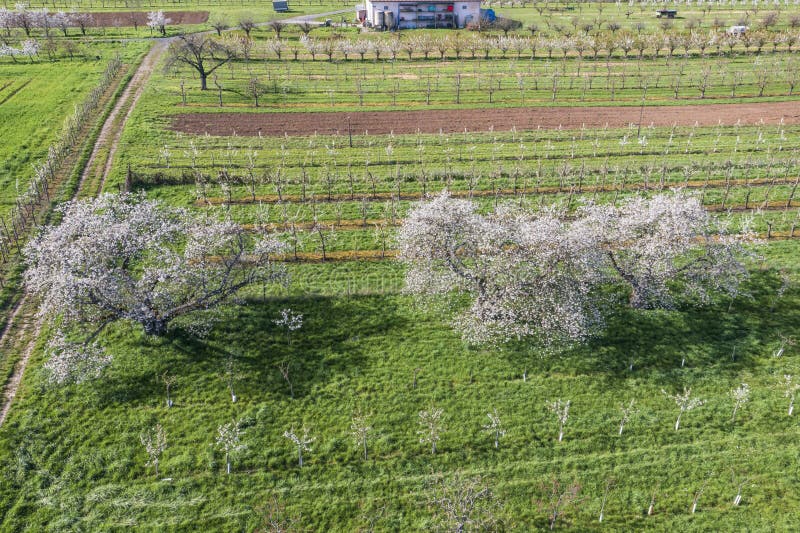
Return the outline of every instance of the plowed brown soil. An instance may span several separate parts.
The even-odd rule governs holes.
[[[138,26],[146,26],[148,19],[148,12],[95,12],[89,14],[91,17],[91,23],[87,26],[96,27],[133,27],[135,21]],[[172,11],[163,13],[172,22],[169,24],[198,24],[205,23],[208,19],[209,15],[209,11]]]
[[[635,107],[543,107],[476,109],[350,112],[290,113],[201,113],[181,114],[173,117],[172,129],[193,134],[256,136],[295,136],[316,134],[364,134],[413,133],[418,130],[423,133],[452,133],[468,131],[508,130],[514,127],[518,130],[593,127],[625,127],[632,123],[639,123],[641,108]],[[643,109],[641,125],[669,126],[697,124],[703,126],[759,123],[776,124],[782,119],[787,124],[800,124],[800,102],[769,102],[672,106],[648,106]]]

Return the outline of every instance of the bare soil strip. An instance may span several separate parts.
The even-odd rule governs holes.
[[[224,136],[238,135],[243,136],[300,136],[316,134],[377,134],[440,133],[452,133],[511,129],[524,130],[591,127],[623,127],[641,122],[645,126],[652,124],[656,126],[689,125],[709,126],[759,123],[776,124],[782,120],[787,124],[800,124],[800,102],[763,102],[672,106],[645,106],[643,112],[639,106],[595,107],[541,107],[435,110],[301,113],[186,113],[173,116],[172,129],[190,134]]]
[[[148,12],[122,11],[120,12],[96,12],[88,13],[91,18],[91,22],[86,26],[93,27],[123,27],[146,26],[148,19]],[[208,19],[209,15],[209,11],[169,11],[163,13],[171,22],[171,24],[198,24],[205,23]]]

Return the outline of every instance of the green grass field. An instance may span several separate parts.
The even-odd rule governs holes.
[[[203,339],[178,329],[164,338],[149,338],[131,323],[116,323],[98,337],[114,359],[102,381],[59,388],[48,386],[43,366],[48,327],[39,338],[6,421],[0,430],[0,531],[85,530],[267,531],[271,502],[277,502],[299,531],[433,531],[437,526],[432,488],[439,477],[480,476],[499,501],[500,531],[547,530],[547,510],[539,503],[553,479],[580,485],[579,504],[568,508],[556,528],[580,531],[793,531],[799,528],[800,480],[797,415],[789,416],[783,376],[800,374],[794,335],[800,324],[798,202],[800,125],[788,123],[652,126],[646,122],[628,127],[370,135],[324,135],[261,137],[191,135],[170,130],[172,115],[199,112],[249,113],[451,109],[533,106],[640,105],[647,83],[646,105],[796,101],[785,78],[795,63],[794,52],[692,57],[599,60],[538,56],[456,60],[328,58],[279,60],[259,51],[251,61],[237,61],[218,70],[224,104],[215,89],[200,93],[192,71],[155,72],[124,131],[105,191],[127,186],[172,205],[277,233],[302,260],[286,262],[292,281],[288,289],[253,287],[243,293],[244,305],[225,308],[216,327]],[[673,311],[609,310],[604,331],[584,345],[544,351],[531,341],[490,347],[467,346],[450,324],[448,310],[421,306],[403,292],[404,270],[393,257],[396,229],[418,198],[445,190],[474,199],[485,212],[506,201],[536,207],[559,204],[570,214],[583,202],[617,203],[632,195],[687,188],[736,231],[748,226],[763,237],[744,295],[699,309],[683,302]],[[103,62],[0,64],[0,82],[41,75],[46,98],[25,97],[29,117],[0,137],[10,188],[58,129],[41,130],[42,105],[62,116],[102,68]],[[596,5],[540,14],[535,6],[494,8],[530,23],[550,14],[553,24],[601,15]],[[240,421],[246,448],[234,456],[231,475],[225,473],[225,456],[214,444],[220,424]],[[445,429],[435,455],[418,437],[420,410],[443,408]],[[168,443],[156,477],[138,436],[158,423],[164,427]],[[364,461],[350,429],[356,411],[370,414],[369,460]],[[680,431],[673,428],[679,409],[668,397],[688,387],[705,404],[683,415]],[[305,425],[314,439],[300,469],[295,447],[282,433]],[[545,406],[555,399],[572,401],[563,442],[558,442],[558,420]],[[303,327],[289,338],[275,322],[286,307],[303,314]],[[748,383],[753,394],[732,423],[733,389]],[[496,450],[485,426],[495,408],[506,431]],[[269,88],[255,109],[245,87],[255,75]],[[623,406],[633,400],[638,411],[618,435]],[[55,79],[70,80],[70,100],[50,89]],[[7,375],[20,353],[3,353],[0,370]],[[163,373],[177,377],[167,408]],[[698,79],[710,68],[706,98],[698,98]],[[624,16],[625,6],[606,5],[602,17]],[[635,4],[629,23],[652,16]],[[272,35],[263,27],[255,32],[257,47]],[[731,16],[738,15],[715,7],[704,17]],[[194,2],[170,5],[170,9],[207,8]],[[602,524],[598,521],[606,486],[610,483]],[[452,82],[464,74],[459,102]],[[188,88],[186,107],[181,104],[180,81]],[[354,86],[358,79],[366,91],[362,103]],[[288,363],[290,386],[278,367]],[[121,9],[109,2],[91,8]],[[741,483],[741,505],[732,504]],[[781,13],[786,26],[793,8]]]
[[[0,216],[4,215],[14,204],[17,193],[24,190],[33,171],[32,165],[46,156],[48,148],[62,130],[64,121],[74,108],[96,85],[109,60],[118,52],[125,62],[131,62],[147,48],[144,43],[129,43],[118,46],[96,44],[86,46],[91,59],[63,60],[52,62],[41,59],[33,63],[23,60],[18,63],[0,63],[0,146]]]
[[[617,481],[606,508],[606,527],[666,530],[715,528],[792,529],[796,516],[786,511],[797,505],[796,420],[787,416],[779,380],[798,371],[793,349],[775,359],[781,335],[797,329],[796,290],[775,302],[776,279],[769,271],[754,274],[753,300],[737,300],[729,313],[725,301],[703,311],[623,313],[611,317],[606,333],[582,348],[550,356],[519,346],[491,349],[467,349],[438,314],[420,312],[408,298],[392,294],[309,296],[309,292],[330,292],[331,267],[298,267],[298,278],[318,278],[300,294],[253,301],[234,313],[205,341],[180,336],[151,342],[122,324],[104,336],[116,359],[103,386],[46,390],[34,363],[2,435],[4,528],[114,529],[118,527],[239,530],[255,527],[261,507],[274,495],[299,519],[303,529],[356,530],[381,506],[387,509],[377,523],[379,529],[427,529],[431,524],[426,485],[437,471],[484,475],[504,505],[501,515],[509,529],[543,528],[545,516],[531,501],[550,476],[581,482],[584,502],[567,516],[567,523],[582,530],[596,527],[602,487],[609,477]],[[244,421],[246,450],[237,457],[230,477],[212,446],[217,426],[233,419]],[[137,434],[157,422],[164,424],[169,442],[158,481],[143,465],[145,458]],[[417,440],[417,412],[432,405],[444,408],[446,431],[435,457]],[[348,434],[351,413],[358,408],[373,413],[372,457],[364,463]],[[685,415],[681,431],[673,431],[676,408],[659,390],[677,391],[687,385],[707,404]],[[291,444],[280,435],[292,425],[307,424],[316,440],[302,470],[297,467]],[[285,306],[305,314],[305,325],[288,346],[285,335],[271,322]],[[556,443],[557,422],[545,409],[545,401],[570,398],[573,404],[564,442]],[[732,425],[730,391],[744,380],[753,388],[753,397]],[[494,407],[508,432],[497,451],[481,427]],[[178,376],[173,409],[167,409],[157,375],[166,371]],[[619,405],[635,398],[640,413],[618,437]],[[770,264],[784,263],[798,251],[793,243],[770,246],[766,253]],[[230,356],[237,362],[236,404],[228,397],[223,362]],[[752,479],[743,493],[743,505],[734,509],[731,469]],[[290,358],[295,400],[274,365]],[[688,514],[693,492],[712,474],[696,515]],[[655,516],[643,516],[653,490],[658,490]],[[376,274],[393,277],[398,271],[381,268]],[[414,368],[420,370],[416,389],[412,385]],[[366,265],[356,268],[364,275],[374,269]]]

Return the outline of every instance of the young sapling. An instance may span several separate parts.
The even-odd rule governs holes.
[[[351,434],[355,442],[356,448],[363,448],[363,455],[365,462],[368,458],[368,438],[369,434],[372,430],[372,426],[369,425],[369,421],[370,415],[365,414],[358,410],[353,415],[351,425]]]
[[[166,391],[166,404],[169,409],[173,406],[173,402],[171,398],[171,388],[177,381],[177,376],[173,375],[169,375],[166,371],[161,377],[161,381],[164,383]]]
[[[488,424],[483,426],[483,429],[493,434],[494,440],[494,445],[495,449],[499,448],[499,439],[506,434],[506,430],[502,426],[501,420],[495,408],[491,413],[487,413],[490,422]]]
[[[312,443],[315,439],[309,436],[307,428],[303,425],[302,430],[302,435],[298,435],[295,430],[293,425],[290,430],[284,432],[283,436],[293,442],[297,449],[298,453],[298,464],[302,469],[303,463],[303,452],[311,452],[312,450],[308,445]]]
[[[676,431],[680,428],[681,417],[685,412],[690,411],[704,404],[704,401],[696,398],[691,398],[691,388],[684,387],[683,393],[678,393],[672,396],[662,389],[662,393],[668,398],[673,400],[679,408],[679,413],[674,426]]]
[[[555,401],[548,402],[547,406],[548,410],[555,414],[557,416],[559,423],[559,429],[558,442],[562,442],[564,434],[564,427],[568,419],[571,400],[563,401],[559,399]]]
[[[734,400],[734,406],[732,415],[731,422],[735,422],[737,412],[743,405],[749,401],[750,393],[750,388],[746,383],[742,383],[739,387],[730,392]]]
[[[216,445],[224,451],[226,464],[226,473],[231,474],[231,458],[237,453],[247,447],[241,441],[241,437],[243,433],[239,422],[232,422],[218,426],[218,435],[216,441]]]
[[[145,448],[149,458],[145,466],[154,466],[155,476],[159,476],[159,469],[160,457],[166,447],[166,437],[165,432],[161,424],[156,424],[154,427],[140,435],[140,441]]]
[[[784,397],[789,398],[788,416],[793,416],[794,404],[797,391],[800,390],[800,383],[794,382],[793,379],[793,375],[784,375],[784,379],[783,383],[784,389]]]
[[[631,400],[627,407],[623,403],[620,407],[622,413],[622,417],[620,423],[618,434],[621,436],[623,432],[625,426],[638,411],[634,406],[636,400],[632,399]]]
[[[419,422],[420,428],[417,433],[420,439],[420,443],[427,443],[431,445],[431,453],[435,455],[437,448],[437,444],[444,430],[442,423],[443,413],[443,409],[432,407],[430,409],[419,412]]]

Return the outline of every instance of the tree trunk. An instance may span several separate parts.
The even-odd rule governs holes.
[[[148,319],[142,323],[144,330],[147,335],[157,336],[161,336],[165,334],[167,329],[168,324],[166,320],[152,317]]]
[[[207,75],[201,71],[200,76],[201,86],[201,90],[207,90]]]

